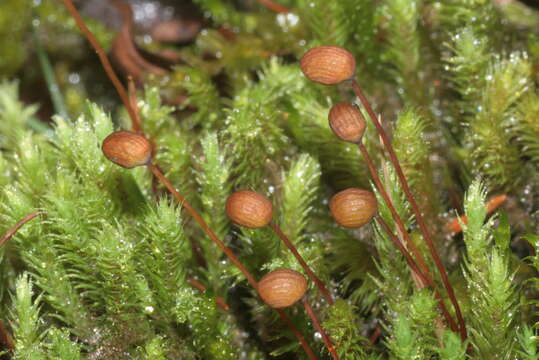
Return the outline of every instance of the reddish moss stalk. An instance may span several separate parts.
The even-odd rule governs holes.
[[[135,83],[132,76],[128,76],[128,95],[130,107],[133,109],[134,121],[132,119],[132,127],[134,132],[142,132],[141,123],[140,117],[137,105],[138,101],[137,96]]]
[[[7,241],[9,241],[14,234],[25,224],[29,221],[36,217],[40,214],[39,212],[35,212],[27,215],[20,220],[10,229],[0,238],[0,247],[4,245]]]
[[[203,230],[210,238],[227,256],[233,263],[244,275],[249,283],[256,289],[257,287],[257,282],[247,269],[243,265],[232,251],[232,250],[223,243],[211,229],[202,217],[179,192],[175,188],[169,180],[164,175],[155,164],[149,164],[148,168],[159,180],[176,199],[182,207],[186,209],[189,213],[197,222],[201,226]]]
[[[407,263],[411,269],[419,278],[423,286],[429,286],[429,282],[423,273],[419,268],[413,258],[402,243],[398,238],[391,230],[387,223],[383,219],[380,215],[375,215],[375,220],[383,231],[388,235],[390,239],[399,250],[404,257]]]
[[[438,306],[444,317],[452,330],[456,332],[457,326],[454,320],[449,313],[446,307],[442,297],[438,290],[432,286],[432,282],[432,279],[429,279],[419,268],[413,258],[395,234],[391,230],[385,221],[381,217],[377,215],[375,219],[380,226],[387,234],[405,258],[408,265],[412,270],[419,278],[423,286],[431,286],[433,287],[435,297],[438,301]]]
[[[198,290],[203,293],[206,292],[207,288],[201,283],[195,279],[192,278],[188,278],[188,283]],[[224,310],[229,312],[230,308],[226,302],[222,297],[217,296],[216,298],[215,296],[215,302]]]
[[[280,228],[279,226],[271,222],[269,225],[285,244],[292,253],[296,259],[300,264],[309,277],[316,285],[328,303],[332,305],[334,302],[333,298],[330,293],[327,289],[324,282],[319,278],[315,274],[299,253],[296,248]]]
[[[459,323],[459,327],[461,338],[464,341],[467,337],[467,333],[464,320],[458,302],[444,266],[434,244],[430,233],[415,199],[410,189],[397,156],[393,148],[388,136],[358,84],[354,79],[351,86],[363,105],[376,128],[388,153],[404,192],[407,200],[410,204],[423,237],[429,249],[431,255],[440,274],[443,284],[452,303]]]
[[[273,11],[277,13],[288,13],[289,11],[289,9],[278,3],[274,1],[270,0],[258,0],[259,3],[264,6]]]
[[[10,351],[14,351],[15,348],[14,343],[13,337],[5,327],[2,321],[0,319],[0,343],[4,344],[5,347]]]
[[[115,87],[122,101],[128,112],[132,122],[132,129],[136,132],[141,132],[141,125],[138,117],[134,109],[131,105],[129,97],[125,89],[115,73],[105,53],[91,32],[87,27],[74,6],[71,0],[62,0],[74,18],[78,26],[90,43],[98,55],[102,65],[111,81]],[[220,241],[198,213],[175,189],[173,185],[166,178],[155,164],[147,165],[151,171],[166,187],[180,203],[197,221],[206,233],[225,253],[231,260],[242,272],[250,284],[257,290],[257,283],[254,278],[239,261],[233,252]],[[295,327],[283,310],[277,310],[281,318],[294,334],[311,360],[316,360],[316,357],[301,333]]]
[[[323,342],[334,360],[339,360],[339,357],[329,337],[325,331],[322,327],[316,315],[306,297],[303,297],[302,301],[307,314],[313,323],[313,325],[317,332],[321,334]]]
[[[92,33],[87,27],[73,4],[71,0],[62,0],[75,20],[77,25],[96,52],[104,69],[119,95],[130,116],[132,123],[132,130],[138,133],[141,129],[140,123],[133,109],[130,105],[129,98],[127,93],[121,82],[115,73],[109,60],[105,52]]]
[[[372,178],[376,187],[387,205],[397,226],[408,246],[415,255],[417,263],[414,260],[399,239],[395,236],[382,218],[378,216],[376,219],[381,226],[405,257],[413,272],[418,275],[424,286],[431,286],[435,292],[435,296],[438,300],[438,305],[452,331],[457,331],[458,327],[454,320],[449,313],[446,307],[442,297],[436,288],[435,284],[428,270],[428,268],[422,255],[411,239],[407,231],[401,218],[398,214],[376,171],[374,164],[366,148],[361,142],[357,144],[366,162]]]
[[[407,245],[412,251],[422,271],[428,275],[429,273],[428,267],[424,258],[419,250],[412,241],[404,224],[393,204],[379,177],[373,162],[366,148],[362,143],[357,143],[358,147],[367,164],[372,179],[375,185],[387,206],[390,211],[393,218]]]
[[[294,325],[286,314],[283,309],[276,309],[282,320],[293,333],[301,344],[309,359],[313,360],[317,360],[316,356],[310,347],[301,333],[296,329]]]
[[[243,274],[254,289],[258,289],[258,283],[247,269],[243,265],[232,251],[232,250],[223,243],[211,229],[200,215],[189,203],[175,188],[170,182],[162,173],[157,166],[153,164],[149,164],[148,167],[155,177],[159,179],[167,189],[176,199],[190,214],[199,224],[203,230],[210,238],[227,256]],[[277,310],[281,318],[293,332],[303,347],[310,359],[317,359],[302,335],[294,326],[285,314],[283,310]]]
[[[376,328],[373,333],[369,338],[368,343],[370,345],[374,345],[378,340],[382,332],[382,331],[380,327],[376,327]]]

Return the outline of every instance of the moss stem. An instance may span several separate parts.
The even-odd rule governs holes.
[[[86,25],[71,0],[62,0],[65,5],[75,20],[77,25],[96,52],[104,69],[120,97],[122,102],[127,110],[132,122],[132,130],[136,132],[141,132],[141,125],[132,106],[131,106],[127,92],[113,69],[111,64],[105,52],[95,37]]]
[[[285,244],[292,253],[296,259],[300,264],[309,277],[316,285],[328,303],[331,305],[334,303],[333,297],[327,289],[324,282],[315,274],[299,253],[297,249],[288,238],[280,228],[277,224],[271,223],[269,225],[274,231],[278,236]]]
[[[460,334],[463,341],[467,338],[467,333],[464,320],[458,302],[444,266],[434,244],[430,233],[415,199],[409,187],[408,183],[404,174],[397,156],[393,148],[388,136],[371,106],[356,80],[352,80],[352,87],[356,95],[361,101],[379,134],[396,172],[407,200],[410,204],[424,239],[427,244],[430,253],[440,274],[442,281],[455,310],[459,325]]]
[[[202,217],[190,204],[175,188],[172,184],[159,169],[155,164],[152,163],[148,165],[149,169],[176,199],[182,207],[186,209],[212,241],[219,247],[243,274],[247,280],[256,291],[258,288],[258,283],[249,271],[244,266],[230,248],[227,247],[217,236],[211,229]],[[296,329],[283,310],[277,309],[278,312],[281,318],[295,335],[298,340],[311,360],[316,359],[315,355],[301,333]]]
[[[313,323],[313,325],[316,330],[322,337],[323,342],[334,360],[339,360],[339,357],[329,337],[325,331],[322,327],[314,311],[311,306],[306,297],[303,297],[302,301],[307,314]]]

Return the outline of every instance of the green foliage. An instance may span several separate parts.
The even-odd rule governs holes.
[[[146,359],[150,359],[165,360],[166,358],[166,345],[163,340],[163,339],[159,337],[155,337],[155,338],[151,340],[145,345],[144,350],[144,355]]]
[[[394,331],[394,336],[388,340],[388,346],[393,356],[397,359],[422,359],[431,357],[438,345],[435,335],[435,324],[442,320],[437,319],[438,315],[436,309],[436,301],[428,290],[420,290],[408,299],[397,305],[401,308],[396,310],[398,311],[393,321]]]
[[[488,50],[492,48],[491,40],[475,26],[461,28],[454,37],[450,46],[453,56],[448,59],[450,75],[455,90],[463,97],[459,104],[459,111],[469,124],[465,137],[466,147],[472,154],[468,166],[487,177],[491,182],[501,187],[511,187],[516,185],[514,180],[515,176],[522,167],[519,150],[513,140],[516,136],[515,128],[516,120],[515,106],[530,87],[531,67],[526,55],[515,52],[506,57],[497,56],[492,60]]]
[[[329,105],[322,103],[313,100],[313,94],[298,93],[291,96],[291,100],[294,112],[289,115],[287,126],[294,139],[300,146],[319,159],[323,174],[327,176],[334,187],[339,189],[360,184],[366,186],[366,182],[363,176],[365,167],[358,152],[356,147],[351,144],[337,141],[328,124],[327,116],[329,111]]]
[[[135,24],[137,45],[157,54],[174,54],[182,62],[169,65],[166,76],[149,75],[139,82],[137,106],[145,136],[153,143],[153,160],[256,279],[277,268],[303,269],[270,227],[247,229],[231,224],[223,209],[230,192],[246,189],[258,191],[272,199],[274,219],[336,300],[330,307],[313,283],[306,294],[342,359],[436,359],[445,360],[536,359],[539,253],[536,181],[539,177],[539,100],[535,86],[539,64],[538,11],[518,1],[463,0],[341,0],[273,0],[291,11],[276,14],[269,1],[195,0],[203,29],[190,44],[160,44],[151,37],[148,24]],[[65,8],[56,0],[44,0],[26,4],[13,0],[0,3],[0,44],[4,50],[0,63],[0,234],[29,213],[40,212],[0,249],[0,320],[15,341],[14,359],[307,359],[295,336],[274,310],[264,304],[239,271],[145,167],[127,170],[110,163],[101,153],[102,140],[116,128],[130,129],[129,120],[86,41]],[[388,132],[439,251],[464,314],[469,339],[450,332],[431,287],[421,288],[404,258],[376,221],[360,229],[343,229],[334,222],[327,208],[332,194],[349,187],[374,188],[357,146],[337,140],[328,123],[328,109],[339,100],[356,102],[348,80],[337,86],[314,84],[301,73],[297,60],[313,45],[340,45],[355,55],[356,78]],[[376,129],[369,122],[363,140],[411,239],[425,257],[434,282],[454,318],[454,312]],[[299,303],[284,310],[320,359],[331,358]],[[487,220],[487,187],[474,178],[484,179],[493,195],[506,194],[505,210]],[[106,50],[116,33],[96,19],[85,19]],[[401,241],[405,241],[381,196],[375,190],[379,214]],[[454,211],[463,208],[463,235],[451,235]],[[38,68],[38,55],[52,63],[45,74]],[[44,84],[59,86],[54,93]]]
[[[333,44],[339,46],[345,46],[348,38],[350,29],[348,26],[347,14],[345,11],[345,3],[351,3],[350,1],[334,2],[320,2],[298,1],[298,7],[303,18],[311,31],[314,38],[314,46],[324,44]]]
[[[399,186],[393,184],[398,184],[398,178],[394,170],[389,162],[386,161],[382,163],[378,174],[380,178],[381,182],[389,196],[397,213],[400,217],[406,227],[410,227],[413,221],[410,206],[406,201],[404,193]],[[392,214],[387,205],[383,200],[380,193],[376,190],[375,192],[379,208],[379,214],[385,221],[396,229],[396,225],[393,219]],[[388,248],[392,248],[393,246],[389,244]],[[396,251],[398,249],[392,249]]]
[[[290,170],[285,174],[283,184],[283,191],[282,209],[281,213],[282,223],[281,227],[293,243],[298,243],[302,238],[302,234],[305,229],[312,214],[313,208],[313,204],[319,191],[320,173],[320,166],[316,160],[309,155],[303,154],[293,163]]]
[[[0,138],[0,143],[3,147],[13,149],[23,136],[26,126],[37,110],[37,106],[26,106],[18,99],[19,86],[18,82],[9,82],[4,80],[0,84],[0,133],[2,134]]]
[[[466,354],[466,346],[462,342],[458,335],[447,330],[444,334],[443,343],[443,347],[440,347],[438,352],[441,360],[463,360],[468,358]]]
[[[230,151],[233,159],[233,169],[232,174],[236,186],[259,189],[262,185],[263,177],[269,176],[271,164],[285,153],[285,145],[288,139],[283,132],[277,125],[279,111],[275,111],[274,104],[290,90],[286,88],[288,84],[285,80],[274,76],[280,69],[277,62],[273,62],[262,75],[261,82],[251,84],[237,94],[231,109],[227,109],[224,133],[224,141],[230,145]]]
[[[194,336],[193,345],[204,358],[212,359],[227,360],[237,359],[238,353],[238,349],[231,345],[228,338],[232,335],[227,331],[228,327],[227,324],[219,321],[219,314],[214,299],[207,296],[201,296],[197,294],[191,289],[185,289],[176,294],[176,305],[174,309],[175,314],[179,323],[189,322]]]
[[[199,5],[203,11],[211,17],[213,21],[220,24],[225,23],[229,25],[237,26],[243,23],[243,19],[239,12],[235,10],[231,4],[228,4],[221,0],[212,0],[208,1],[204,0],[195,0],[195,3]]]
[[[498,15],[494,7],[492,2],[483,0],[448,0],[435,4],[438,6],[441,20],[451,29],[459,28],[463,26],[469,26],[482,33],[486,33],[495,29],[495,27],[498,23],[499,19]],[[477,16],[481,13],[481,17]]]
[[[341,299],[338,299],[335,304],[331,306],[326,315],[327,317],[323,324],[324,327],[328,332],[333,340],[338,344],[338,355],[344,359],[364,359],[365,353],[364,347],[361,343],[365,343],[365,339],[358,332],[357,324],[355,324],[356,318],[354,313],[355,308]]]
[[[194,188],[194,180],[188,168],[192,165],[192,159],[191,152],[193,144],[193,139],[189,138],[186,132],[174,125],[174,120],[172,116],[174,108],[163,104],[159,91],[156,87],[150,87],[145,90],[143,102],[140,107],[140,115],[144,126],[144,130],[150,138],[155,138],[155,147],[157,151],[156,160],[162,168],[165,175],[183,191]],[[190,201],[194,196],[188,195],[187,197]]]
[[[484,205],[486,196],[484,186],[481,181],[475,181],[469,188],[465,202],[465,211],[468,218],[468,224],[464,226],[464,236],[467,252],[465,277],[468,283],[471,317],[471,326],[470,330],[471,342],[481,358],[504,359],[511,358],[515,353],[517,335],[516,333],[515,320],[517,312],[516,301],[516,290],[513,281],[513,275],[510,268],[508,242],[497,239],[494,247],[490,246],[492,233],[492,220],[484,224],[486,213]]]
[[[403,360],[406,359],[419,359],[423,357],[419,347],[417,335],[413,332],[412,327],[411,320],[402,315],[397,318],[395,325],[395,338],[392,343],[388,344],[388,346],[391,350],[395,358]]]
[[[352,0],[345,0],[332,2],[296,0],[295,5],[301,19],[309,31],[309,43],[313,46],[327,44],[337,45],[346,48],[361,59],[358,63],[358,68],[373,70],[378,66],[377,62],[380,56],[376,53],[378,45],[375,40],[377,31],[376,24],[376,8],[375,1],[369,0],[359,2]]]
[[[44,352],[43,346],[41,342],[44,334],[39,322],[39,313],[40,301],[38,297],[35,301],[33,297],[32,281],[29,278],[28,274],[23,274],[16,282],[16,292],[13,299],[13,315],[12,313],[16,355],[16,359],[28,359],[37,360],[46,358]]]
[[[402,255],[393,244],[386,233],[376,226],[375,243],[379,257],[377,261],[378,276],[375,280],[378,287],[383,294],[382,303],[386,316],[386,326],[391,329],[392,334],[386,344],[394,359],[420,359],[432,357],[438,347],[437,335],[440,325],[443,321],[437,309],[437,303],[431,289],[421,288],[418,282],[412,278],[410,269],[407,265]],[[404,195],[396,185],[388,189],[397,211],[407,227],[412,224],[407,204],[404,200]],[[383,165],[382,182],[388,184],[393,184],[398,181],[393,171],[388,168],[387,164]],[[393,223],[389,210],[377,193],[380,209],[380,215],[389,224]],[[398,236],[401,242],[406,243],[395,227],[393,231]],[[411,241],[416,241],[413,235]]]
[[[223,212],[226,200],[231,191],[229,181],[231,169],[231,162],[226,150],[221,147],[216,133],[208,133],[201,141],[203,156],[199,161],[200,170],[197,173],[197,181],[200,187],[200,196],[202,205],[206,215],[206,220],[217,234],[222,238],[228,232],[229,222],[226,216]]]
[[[417,87],[420,83],[421,52],[420,49],[420,35],[418,31],[418,25],[422,3],[422,0],[390,0],[385,2],[385,5],[382,10],[384,15],[387,19],[387,48],[385,56],[385,60],[391,64],[393,69],[390,73],[397,85],[404,88],[405,98],[408,97],[417,103],[421,95],[415,92],[422,89]]]
[[[222,100],[218,91],[210,76],[205,72],[192,68],[177,68],[172,79],[174,83],[180,83],[183,88],[187,91],[188,97],[182,105],[183,108],[187,108],[190,106],[195,106],[197,110],[189,119],[194,126],[199,124],[206,128],[210,128],[215,124],[222,125],[223,116],[222,111]]]
[[[185,285],[186,277],[186,268],[190,255],[190,248],[181,225],[179,209],[165,200],[160,200],[156,208],[150,206],[144,216],[144,221],[139,231],[142,239],[137,246],[135,257],[137,266],[142,270],[148,280],[149,286],[161,301],[145,304],[144,311],[153,313],[155,308],[159,309],[158,314],[169,314],[175,302],[174,294]]]
[[[527,235],[526,239],[534,250],[535,255],[530,258],[531,265],[535,268],[536,271],[539,271],[539,256],[537,256],[539,247],[539,236],[535,235]],[[529,280],[536,289],[539,289],[539,278],[535,277]],[[538,299],[533,299],[532,302],[536,307],[539,303]],[[534,327],[539,329],[539,320],[536,320]],[[537,310],[535,314],[539,313]]]
[[[436,199],[437,194],[434,188],[432,169],[429,158],[431,152],[431,148],[425,135],[426,129],[426,122],[417,112],[412,109],[407,109],[400,114],[394,132],[395,139],[394,144],[395,150],[399,158],[401,165],[411,187],[418,196],[419,199],[429,199],[429,201],[424,201],[420,200],[425,213],[436,213],[439,208]]]
[[[144,125],[144,131],[152,136],[156,136],[162,132],[171,128],[173,118],[171,114],[174,110],[174,107],[163,105],[159,90],[157,87],[149,87],[145,89],[143,103],[138,106],[140,113],[141,119]]]
[[[488,65],[490,59],[489,52],[490,45],[487,37],[477,34],[473,27],[464,27],[457,32],[452,38],[452,42],[447,45],[453,56],[446,58],[446,60],[449,65],[445,68],[449,71],[449,77],[452,83],[453,88],[462,96],[458,103],[460,113],[464,115],[468,121],[477,111],[477,105],[481,99],[481,91],[484,87],[486,80],[484,73],[485,69]]]
[[[536,93],[529,93],[518,105],[516,116],[518,120],[515,126],[520,136],[519,138],[522,145],[522,151],[531,158],[534,163],[537,164],[539,159],[539,148],[537,140],[539,135],[539,128],[536,120],[539,113],[539,99]]]
[[[46,214],[46,221],[35,220],[26,226],[27,231],[20,233],[14,245],[20,254],[9,252],[9,256],[3,259],[3,266],[12,272],[23,263],[31,272],[37,286],[44,292],[41,299],[53,310],[46,319],[47,324],[61,323],[81,343],[73,343],[64,333],[47,333],[46,338],[39,327],[43,320],[35,320],[34,334],[30,334],[30,309],[37,316],[37,304],[13,315],[21,331],[29,334],[19,337],[30,346],[30,340],[38,344],[41,340],[48,344],[33,352],[52,358],[79,358],[81,345],[94,353],[113,354],[117,351],[136,352],[136,345],[155,338],[156,334],[172,345],[166,347],[166,354],[179,356],[190,352],[174,329],[173,310],[177,301],[176,293],[190,289],[186,282],[186,270],[191,260],[190,247],[179,223],[179,210],[164,199],[156,206],[149,206],[132,176],[107,161],[100,152],[101,141],[112,129],[111,121],[98,107],[91,105],[87,114],[74,123],[58,118],[54,148],[43,138],[19,142],[18,157],[10,161],[10,165],[21,178],[3,189],[3,216],[7,224],[12,224],[26,213],[40,209]],[[21,181],[23,177],[41,179],[30,186]],[[20,301],[22,305],[31,295],[20,294],[12,302]],[[31,160],[39,153],[47,153],[47,159],[39,161]],[[215,323],[222,323],[217,311],[214,316]],[[229,346],[226,339],[220,341],[220,347]],[[7,278],[4,286],[11,286]],[[228,328],[220,328],[225,335]]]
[[[477,113],[471,123],[469,136],[472,140],[472,154],[475,161],[475,166],[490,178],[495,179],[497,183],[503,186],[514,186],[514,177],[521,167],[518,150],[511,141],[511,136],[506,132],[506,128],[510,126],[511,116],[511,108],[527,89],[529,85],[528,81],[530,74],[530,64],[520,54],[512,54],[509,59],[495,62],[487,71],[485,76],[487,83],[480,103],[477,108]]]
[[[49,353],[48,355],[50,359],[59,360],[76,360],[81,359],[81,350],[79,346],[71,341],[69,337],[69,332],[65,330],[61,330],[54,328],[48,330],[47,335],[49,342]]]
[[[60,6],[56,0],[45,0],[32,2],[12,0],[5,0],[0,5],[0,47],[5,50],[0,61],[0,74],[10,76],[20,70],[29,59],[34,46],[31,34],[34,29],[39,29],[39,36],[45,40],[47,49],[56,53],[61,52],[65,54],[69,53],[68,46],[82,41],[78,37],[79,31],[75,23],[64,6]],[[103,24],[91,18],[87,18],[88,26],[105,49],[109,48],[113,35]],[[65,36],[67,32],[69,38],[59,43],[49,39],[61,36]],[[80,55],[82,51],[75,51]]]
[[[537,359],[539,355],[537,348],[538,337],[530,327],[525,325],[519,334],[519,342],[522,350],[519,351],[519,356],[523,359],[528,360]]]
[[[350,293],[349,300],[363,313],[368,313],[379,301],[379,295],[377,292],[377,287],[371,277],[365,277],[365,274],[369,274],[376,273],[376,268],[370,253],[369,243],[364,243],[359,241],[350,234],[334,226],[331,237],[327,238],[331,255],[328,262],[331,272],[336,272],[341,273],[343,277],[340,283],[340,291],[343,293]]]

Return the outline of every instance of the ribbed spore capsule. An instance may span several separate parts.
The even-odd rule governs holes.
[[[236,192],[229,196],[225,206],[228,217],[236,224],[249,228],[257,228],[265,226],[272,220],[272,204],[270,200],[263,195],[253,191],[247,190]]]
[[[335,135],[342,140],[353,143],[359,143],[361,140],[366,128],[366,122],[363,116],[359,110],[349,102],[341,102],[334,105],[331,109],[328,116],[330,126]]]
[[[150,142],[142,136],[136,133],[129,131],[116,131],[105,138],[102,145],[102,150],[106,158],[119,165],[126,168],[132,168],[138,166],[146,165],[151,161],[152,149]]]
[[[326,85],[334,85],[346,80],[350,79],[354,76],[356,63],[352,54],[342,48],[335,46],[320,46],[308,50],[303,56],[300,61],[300,67],[304,74],[312,81]]]
[[[370,221],[377,211],[377,200],[373,193],[369,191],[355,188],[350,188],[340,192],[333,196],[329,204],[332,215],[336,222],[342,226],[348,228],[357,228],[366,224]]]
[[[279,269],[266,274],[260,281],[258,285],[258,291],[261,297],[270,307],[277,308],[283,308],[291,306],[303,297],[307,289],[307,280],[303,275],[293,270],[283,269]]]

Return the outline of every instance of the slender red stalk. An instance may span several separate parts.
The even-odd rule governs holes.
[[[258,0],[259,3],[264,6],[273,11],[277,13],[288,13],[289,11],[289,9],[278,3],[274,1],[270,0]]]
[[[134,117],[132,120],[132,131],[142,133],[142,129],[140,117],[137,105],[138,100],[137,99],[136,89],[134,81],[132,76],[128,76],[128,92],[129,102],[131,107],[133,111]]]
[[[35,212],[30,214],[29,214],[24,217],[20,220],[10,229],[0,238],[0,247],[4,245],[7,241],[9,241],[14,234],[26,223],[36,217],[40,214],[39,212]]]
[[[75,20],[77,25],[96,52],[104,69],[117,91],[122,101],[128,112],[132,122],[132,130],[136,132],[140,131],[140,123],[136,120],[138,119],[133,109],[130,105],[129,98],[127,93],[121,82],[115,73],[109,60],[105,52],[92,33],[87,27],[71,0],[62,0]]]
[[[375,219],[380,227],[388,236],[404,257],[408,265],[411,269],[419,278],[423,286],[429,286],[429,282],[423,273],[419,268],[413,258],[402,243],[398,238],[391,230],[387,223],[383,219],[381,216],[377,215],[376,214]]]
[[[232,251],[232,250],[225,245],[211,229],[202,217],[179,192],[175,188],[169,180],[164,175],[155,164],[152,163],[148,165],[149,169],[178,201],[182,207],[186,209],[189,213],[202,228],[203,230],[210,238],[227,256],[244,275],[249,283],[256,289],[257,287],[257,282],[247,269],[243,265]]]
[[[252,275],[243,265],[232,251],[232,250],[225,245],[211,229],[205,221],[200,215],[189,203],[175,188],[172,184],[164,175],[155,164],[152,163],[148,165],[149,169],[176,199],[182,207],[186,209],[202,228],[203,230],[210,238],[227,256],[242,273],[254,289],[258,289],[258,284]],[[294,326],[283,311],[277,308],[277,310],[281,318],[293,332],[298,340],[311,360],[316,358],[310,347],[301,334]]]
[[[454,308],[459,323],[459,327],[462,340],[467,339],[467,333],[465,323],[458,302],[444,266],[434,244],[430,233],[416,201],[409,187],[408,183],[401,167],[397,156],[393,148],[388,136],[367,99],[363,93],[358,83],[353,79],[352,87],[356,95],[360,100],[376,128],[389,155],[391,161],[395,169],[398,178],[407,199],[411,206],[423,237],[427,244],[430,253],[435,263],[445,288]]]
[[[0,342],[3,343],[8,350],[13,351],[15,347],[14,345],[14,341],[12,336],[9,332],[5,327],[2,321],[0,319]]]
[[[78,26],[90,43],[96,52],[106,73],[116,89],[122,101],[128,112],[132,122],[132,130],[136,132],[141,132],[141,125],[138,117],[130,101],[128,94],[115,73],[104,51],[97,41],[92,33],[87,27],[81,17],[71,0],[62,0],[74,18]],[[208,236],[218,245],[245,276],[249,283],[257,290],[257,283],[252,276],[239,261],[231,250],[222,243],[213,232],[198,213],[190,205],[175,189],[173,185],[169,182],[156,165],[150,163],[149,167],[153,174],[161,181],[180,203],[195,219],[201,226]],[[277,310],[281,318],[294,334],[311,360],[316,360],[314,353],[300,332],[294,326],[290,320],[282,310]]]
[[[370,337],[368,341],[369,346],[370,345],[374,345],[376,343],[380,336],[382,332],[381,328],[377,326],[373,333]]]
[[[207,288],[201,283],[195,279],[193,278],[188,278],[188,280],[189,284],[203,293],[206,292]],[[229,312],[230,308],[226,302],[222,297],[217,296],[216,298],[215,296],[215,302],[224,310]]]
[[[328,303],[332,305],[334,302],[333,298],[330,293],[327,289],[324,282],[319,278],[315,274],[299,253],[296,248],[280,228],[277,224],[271,223],[269,225],[279,237],[285,244],[305,271],[309,277],[316,285]]]
[[[334,360],[339,360],[339,357],[329,337],[325,331],[322,327],[318,319],[306,297],[303,297],[302,301],[307,314],[313,323],[313,325],[317,332],[321,334],[323,342]]]
[[[289,318],[286,314],[283,309],[276,309],[282,320],[289,328],[294,334],[298,340],[301,344],[309,359],[313,360],[317,360],[316,356],[310,347],[301,333],[295,327]]]
[[[380,226],[387,234],[405,258],[409,266],[412,270],[419,278],[423,286],[432,286],[432,279],[430,279],[421,271],[412,257],[402,243],[394,233],[391,230],[385,221],[378,215],[374,218]],[[446,307],[442,297],[436,288],[433,287],[435,297],[438,301],[438,306],[444,317],[452,330],[455,331],[458,327],[454,320],[449,313]]]
[[[444,316],[450,328],[454,331],[458,331],[458,326],[450,315],[440,294],[436,288],[435,284],[430,274],[425,261],[421,254],[409,236],[408,232],[405,228],[404,224],[401,218],[398,214],[376,171],[374,164],[366,148],[361,142],[357,144],[366,162],[374,183],[389,209],[395,222],[407,244],[414,254],[416,258],[417,264],[413,259],[402,243],[392,232],[382,218],[378,216],[377,220],[397,247],[402,252],[413,271],[418,275],[425,285],[431,286],[435,292],[435,296],[438,300],[438,305]]]
[[[428,276],[429,272],[428,267],[421,253],[412,241],[406,228],[401,218],[395,208],[377,173],[374,163],[366,148],[362,143],[357,143],[358,147],[367,164],[372,179],[375,185],[387,206],[390,211],[393,218],[407,245],[412,251],[422,271]]]

